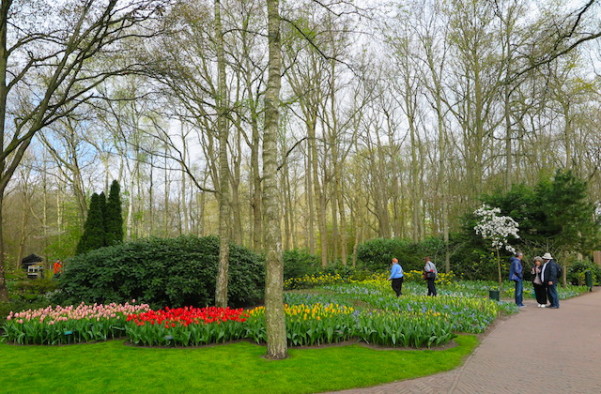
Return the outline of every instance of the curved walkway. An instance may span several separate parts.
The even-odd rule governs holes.
[[[462,366],[452,371],[416,379],[396,382],[371,388],[341,391],[346,394],[447,393],[462,394],[485,393],[506,394],[569,393],[601,393],[601,291],[597,288],[593,292],[568,300],[561,300],[559,310],[537,308],[535,301],[526,301],[527,308],[522,308],[519,314],[496,323],[493,329],[482,340],[481,344],[468,358]]]

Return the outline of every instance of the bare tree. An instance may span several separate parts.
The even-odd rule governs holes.
[[[277,136],[279,124],[279,114],[281,79],[281,65],[282,61],[279,4],[279,0],[266,0],[267,6],[269,55],[267,88],[265,96],[265,120],[263,136],[263,200],[265,220],[266,270],[265,308],[267,339],[267,357],[274,359],[282,359],[287,357],[287,343],[283,297],[283,262],[280,223],[280,211],[278,193],[278,184],[276,175],[278,158],[277,149]]]
[[[39,0],[35,3],[10,0],[2,0],[0,7],[0,223],[4,193],[33,138],[39,131],[65,116],[92,97],[95,86],[114,75],[121,75],[133,72],[139,65],[123,56],[118,60],[106,61],[103,67],[89,67],[94,59],[113,57],[134,39],[156,34],[157,29],[145,30],[136,28],[144,22],[150,21],[168,0],[143,0],[135,1],[101,0],[71,1],[58,5]],[[8,298],[4,274],[4,254],[3,233],[0,225],[0,301]],[[50,17],[64,22],[48,24],[41,21]]]

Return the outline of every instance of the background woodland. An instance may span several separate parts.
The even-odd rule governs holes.
[[[564,168],[587,182],[587,201],[598,205],[601,198],[601,131],[601,80],[599,72],[599,3],[592,1],[567,6],[547,1],[410,0],[399,2],[281,2],[282,75],[280,121],[277,138],[277,198],[281,208],[282,249],[303,249],[320,257],[320,265],[355,265],[358,245],[371,238],[398,238],[419,242],[434,236],[448,242],[461,228],[463,216],[481,205],[481,195],[508,192],[516,183],[532,187]],[[263,145],[267,68],[266,11],[261,0],[192,1],[66,2],[65,6],[38,1],[5,3],[14,3],[10,13],[2,15],[4,29],[0,68],[4,82],[0,94],[4,110],[0,184],[5,267],[17,267],[23,257],[33,252],[51,260],[72,256],[82,233],[91,193],[104,191],[106,195],[114,178],[121,186],[125,241],[155,236],[226,234],[231,241],[259,252],[265,247]],[[78,43],[65,41],[73,31],[81,32]],[[62,21],[49,26],[46,20]],[[115,24],[97,24],[110,19]]]

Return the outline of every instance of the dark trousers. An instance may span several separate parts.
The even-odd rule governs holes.
[[[391,280],[391,284],[392,288],[396,294],[396,295],[398,298],[401,294],[402,296],[402,286],[404,278],[402,277],[400,278],[396,278]]]
[[[546,289],[544,285],[541,285],[533,284],[536,299],[538,304],[545,305],[547,302],[547,294]]]
[[[428,294],[426,295],[431,296],[436,296],[437,294],[435,283],[435,279],[427,279]]]
[[[559,308],[559,302],[557,290],[557,284],[555,283],[552,285],[548,285],[546,286],[547,294],[551,307],[555,307]]]

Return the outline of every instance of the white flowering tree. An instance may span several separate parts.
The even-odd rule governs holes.
[[[501,210],[498,208],[491,208],[486,205],[485,205],[474,211],[474,215],[479,218],[479,222],[474,228],[475,232],[480,235],[486,240],[490,241],[491,247],[495,250],[497,258],[498,274],[499,286],[502,286],[502,277],[501,268],[500,249],[503,248],[515,254],[515,250],[508,242],[508,238],[511,236],[515,238],[519,238],[518,232],[519,230],[519,224],[512,218],[508,216],[500,216]]]

